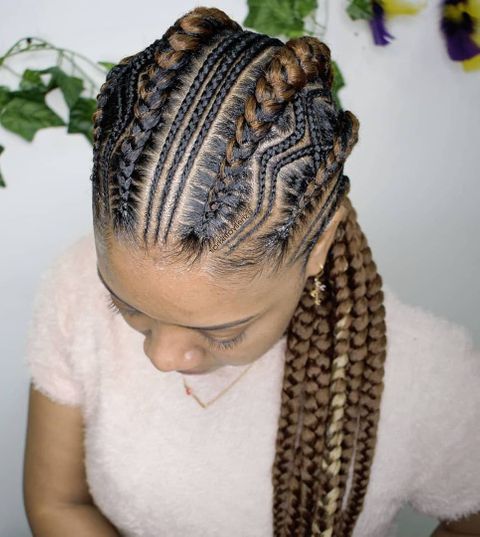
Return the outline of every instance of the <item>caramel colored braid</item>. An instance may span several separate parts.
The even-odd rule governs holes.
[[[382,384],[386,342],[382,291],[378,287],[376,316],[369,307],[367,274],[381,287],[381,280],[371,259],[371,252],[356,219],[356,213],[348,199],[344,201],[349,210],[346,220],[339,225],[324,268],[324,281],[327,285],[321,305],[315,307],[309,293],[313,285],[309,280],[289,327],[280,419],[272,477],[274,488],[274,523],[276,536],[294,536],[315,535],[341,537],[350,536],[362,505],[374,452],[375,438]],[[370,443],[366,441],[366,433],[358,438],[352,485],[349,498],[344,497],[349,466],[353,463],[354,446],[356,435],[367,430]],[[369,355],[369,332],[377,335],[374,356]],[[368,378],[376,380],[375,387],[362,376],[365,368],[369,370]],[[362,393],[369,392],[369,399],[362,401]],[[301,440],[293,447],[297,434]],[[345,512],[341,510],[342,504],[347,504]],[[365,410],[366,400],[372,404]]]
[[[379,411],[383,387],[384,364],[386,357],[386,349],[387,345],[385,315],[384,296],[382,289],[382,279],[372,258],[371,250],[368,245],[366,237],[362,235],[362,241],[361,250],[364,257],[364,262],[366,277],[366,291],[365,296],[367,301],[369,321],[366,344],[367,352],[363,362],[362,379],[360,387],[359,416],[360,425],[357,439],[353,481],[347,507],[341,521],[341,530],[346,535],[350,535],[362,507],[369,480],[369,474],[375,449],[377,425],[380,415]]]

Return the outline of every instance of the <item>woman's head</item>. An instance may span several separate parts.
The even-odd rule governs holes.
[[[111,294],[115,309],[120,311],[129,325],[145,335],[144,352],[160,371],[176,371],[208,372],[225,365],[243,365],[254,361],[264,354],[280,338],[287,328],[309,276],[318,273],[334,236],[334,231],[345,209],[338,210],[310,257],[306,267],[299,263],[270,275],[258,272],[255,277],[245,277],[240,270],[237,279],[232,276],[227,280],[213,276],[199,267],[185,267],[179,262],[161,265],[144,252],[117,240],[111,241],[107,252],[100,241],[97,246],[99,276]],[[221,328],[225,323],[230,326]]]
[[[284,43],[268,36],[246,31],[216,8],[196,8],[176,21],[159,40],[137,54],[125,58],[111,70],[99,94],[94,119],[93,213],[99,272],[112,291],[139,313],[124,316],[129,325],[145,334],[145,352],[160,370],[212,370],[224,364],[243,364],[258,358],[284,333],[288,334],[276,455],[273,469],[275,535],[349,535],[361,508],[371,462],[381,391],[386,342],[381,280],[348,196],[350,183],[342,168],[358,137],[358,120],[351,112],[338,109],[332,97],[333,72],[327,45],[307,36]],[[258,316],[229,330],[206,332],[221,342],[249,331],[235,349],[219,351],[209,346],[201,328]],[[340,510],[355,436],[358,440],[352,489],[344,513]],[[317,307],[310,296],[312,277],[322,269],[326,287],[322,303]]]

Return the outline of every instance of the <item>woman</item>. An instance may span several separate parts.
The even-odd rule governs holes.
[[[94,233],[81,239],[56,262],[39,291],[27,356],[32,378],[25,466],[25,502],[31,528],[45,535],[68,527],[68,534],[151,536],[336,536],[372,537],[389,535],[395,514],[407,500],[419,510],[444,519],[470,518],[439,526],[434,535],[480,534],[480,458],[478,454],[480,399],[475,387],[480,379],[479,356],[464,328],[402,303],[383,283],[348,196],[350,183],[342,168],[358,138],[359,121],[351,112],[338,110],[332,97],[333,76],[329,48],[315,38],[303,37],[286,42],[245,30],[216,8],[196,8],[177,20],[157,42],[113,67],[100,91],[94,121],[93,205]],[[46,475],[54,483],[45,488]]]

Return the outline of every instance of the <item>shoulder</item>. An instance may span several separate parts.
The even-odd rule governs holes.
[[[33,317],[30,323],[30,331],[35,329],[37,325],[44,333],[50,328],[54,330],[59,329],[69,340],[77,329],[79,324],[83,324],[102,314],[107,316],[109,310],[105,308],[105,290],[97,275],[96,268],[96,253],[93,232],[89,232],[77,238],[55,256],[40,276],[33,300]]]
[[[73,282],[78,281],[74,276],[85,278],[93,277],[96,265],[96,257],[94,237],[93,232],[89,232],[77,238],[60,252],[53,260],[44,274],[50,275],[54,274],[61,279],[61,282],[66,284],[69,279]]]
[[[387,332],[387,351],[392,354],[392,360],[399,369],[404,365],[415,377],[414,385],[419,388],[418,396],[422,398],[442,395],[434,391],[444,390],[456,391],[455,385],[464,381],[471,373],[478,382],[480,371],[480,363],[471,332],[465,326],[434,313],[427,308],[409,304],[401,300],[392,288],[384,285]]]
[[[59,307],[66,310],[68,306],[78,306],[93,296],[97,296],[103,289],[96,273],[96,252],[93,232],[89,232],[77,238],[56,255],[41,275],[40,285],[36,295],[48,295],[55,297]],[[36,299],[41,301],[41,296]]]
[[[80,372],[84,359],[77,360],[76,352],[80,347],[77,343],[81,337],[83,342],[93,330],[84,330],[86,317],[84,305],[95,293],[88,292],[95,262],[93,234],[81,236],[59,253],[41,274],[34,296],[31,316],[27,328],[27,335],[23,359],[35,387],[53,400],[61,403],[77,405],[82,403],[82,376]]]
[[[441,342],[442,336],[444,341],[450,341],[455,344],[472,338],[465,327],[431,311],[427,307],[410,304],[400,299],[395,290],[389,285],[383,285],[387,316],[391,324],[391,328],[395,336],[401,334],[407,339],[411,338],[415,340],[429,342],[433,344],[438,341]]]
[[[406,473],[410,480],[405,482],[405,494],[416,509],[432,516],[453,518],[480,508],[480,428],[478,424],[480,420],[480,350],[475,347],[472,335],[467,328],[425,308],[403,302],[390,287],[384,285],[387,332],[387,356],[385,372],[385,421],[388,434],[395,437],[406,453],[403,457]]]

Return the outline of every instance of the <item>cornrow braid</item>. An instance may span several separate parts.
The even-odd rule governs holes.
[[[307,256],[328,224],[339,202],[350,191],[350,180],[343,172],[344,162],[351,152],[358,139],[359,121],[350,111],[342,112],[341,110],[338,130],[339,134],[335,139],[332,149],[327,154],[325,159],[316,175],[316,182],[319,175],[323,174],[328,178],[338,173],[339,178],[336,182],[333,189],[329,195],[330,204],[331,208],[330,211],[320,211],[311,223],[305,234],[305,244],[299,250],[294,259],[293,263],[300,258]],[[312,198],[318,197],[318,193],[323,196],[325,186],[321,180],[319,185],[315,184],[316,190],[313,191]]]
[[[283,252],[287,249],[289,235],[300,214],[313,207],[312,203],[318,195],[323,193],[334,170],[332,169],[323,175],[318,171],[317,180],[321,180],[319,185],[314,181],[304,183],[304,187],[300,191],[295,192],[296,196],[295,202],[289,204],[284,212],[281,220],[275,228],[274,232],[265,236],[265,241],[276,248],[279,242]],[[257,202],[256,213],[260,210],[263,200],[267,164],[277,155],[283,153],[298,142],[305,135],[306,121],[307,117],[311,132],[313,131],[311,125],[315,123],[309,113],[313,115],[311,111],[313,99],[318,96],[324,97],[326,93],[325,89],[309,90],[304,89],[296,95],[302,98],[302,105],[293,109],[296,127],[292,135],[286,140],[287,144],[283,142],[267,150],[261,157],[260,182],[262,186]],[[268,199],[268,206],[260,220],[244,234],[230,245],[229,252],[234,250],[244,241],[254,234],[260,228],[270,215],[275,201],[278,175],[283,168],[287,165],[308,156],[312,157],[317,164],[322,157],[320,147],[327,145],[328,141],[324,139],[320,141],[315,127],[311,142],[306,146],[295,149],[282,157],[274,163],[270,173],[270,181]],[[315,178],[315,172],[307,174]],[[237,235],[241,234],[241,228]]]
[[[100,221],[101,217],[99,210],[101,206],[101,198],[102,192],[96,179],[97,177],[100,155],[100,146],[103,134],[106,129],[105,121],[105,117],[110,118],[107,108],[111,94],[116,90],[116,85],[129,67],[132,56],[126,56],[119,63],[111,68],[107,74],[105,82],[102,85],[96,98],[97,100],[96,109],[92,116],[93,128],[93,164],[90,179],[92,183],[93,193],[93,209],[96,220]]]
[[[343,174],[343,164],[358,139],[358,119],[348,111],[341,111],[334,124],[333,141],[330,151],[322,153],[318,147],[329,147],[325,135],[320,138],[317,127],[312,127],[314,115],[311,110],[312,94],[305,104],[309,119],[312,142],[309,146],[298,149],[279,160],[272,169],[269,202],[267,209],[260,221],[228,248],[229,252],[237,248],[240,243],[255,233],[265,221],[271,211],[275,197],[276,179],[281,168],[288,164],[306,156],[311,156],[315,166],[305,168],[304,175],[314,179],[307,181],[289,197],[286,207],[281,209],[281,216],[272,230],[264,234],[261,238],[267,246],[266,254],[270,254],[270,249],[280,248],[280,261],[285,262],[284,255],[288,249],[290,238],[298,228],[303,229],[307,223],[311,223],[305,235],[306,239],[314,232],[313,237],[299,244],[297,252],[293,251],[291,255],[291,264],[307,256],[330,221],[341,200],[350,189],[349,178]],[[330,192],[326,203],[318,203],[333,185],[333,189]],[[321,209],[312,221],[311,214],[321,206]],[[329,115],[322,106],[325,116]]]
[[[264,151],[260,158],[260,165],[258,175],[260,187],[256,207],[254,212],[248,220],[244,222],[237,232],[237,236],[241,234],[244,229],[255,216],[258,215],[263,202],[266,182],[267,167],[277,155],[281,155],[297,145],[300,140],[305,136],[307,123],[304,111],[304,101],[305,103],[304,88],[295,95],[292,104],[295,123],[295,129],[285,140],[271,147]],[[268,206],[263,216],[253,229],[229,246],[227,240],[224,245],[230,252],[236,249],[240,243],[253,233],[270,215],[275,199],[277,180],[279,173],[284,166],[304,156],[310,154],[310,147],[297,149],[292,153],[288,154],[275,163],[270,175],[270,183],[268,201]]]
[[[103,178],[102,189],[106,211],[110,211],[110,193],[108,185],[109,178],[108,171],[111,156],[115,146],[129,120],[132,118],[132,105],[136,96],[135,88],[138,82],[139,74],[146,64],[152,60],[156,48],[162,44],[162,40],[156,40],[140,54],[126,57],[121,60],[120,64],[124,64],[125,68],[119,71],[114,83],[115,83],[116,94],[107,90],[106,100],[101,94],[98,104],[100,110],[108,106],[112,108],[116,114],[115,119],[109,127],[109,133],[108,138],[99,155],[99,171]],[[113,117],[110,112],[109,117]]]

